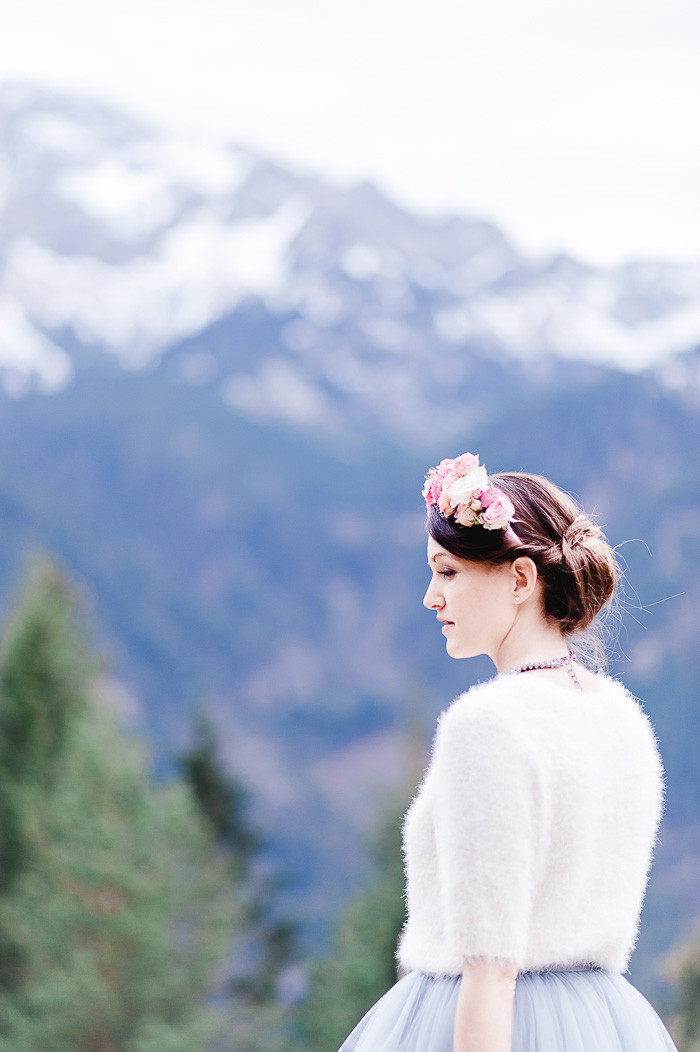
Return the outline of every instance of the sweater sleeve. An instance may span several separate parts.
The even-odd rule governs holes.
[[[505,716],[489,708],[456,702],[441,718],[436,735],[431,768],[435,798],[435,839],[444,929],[456,955],[465,959],[486,958],[522,962],[527,943],[538,864],[542,852],[543,819],[540,781],[535,763],[527,747],[510,726]]]

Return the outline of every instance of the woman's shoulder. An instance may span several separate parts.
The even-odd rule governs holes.
[[[502,751],[524,752],[526,743],[518,727],[518,707],[522,700],[521,694],[509,678],[501,676],[473,686],[457,697],[439,717],[434,746],[435,751],[446,751],[452,743],[461,750],[480,751],[486,744],[492,748],[496,746]]]
[[[590,677],[587,688],[581,692],[547,678],[547,672],[515,675],[505,674],[475,685],[459,695],[441,715],[438,723],[436,741],[448,735],[473,738],[483,734],[523,744],[530,736],[528,732],[541,723],[551,725],[552,720],[560,726],[589,720],[611,726],[616,723],[635,724],[653,737],[653,729],[641,702],[618,680],[603,674]]]
[[[475,684],[455,698],[451,704],[442,712],[438,724],[439,728],[445,725],[457,727],[461,724],[468,726],[482,723],[486,725],[497,726],[509,723],[513,713],[519,711],[540,693],[536,684],[526,681],[526,677],[507,674],[495,676],[486,681]]]
[[[506,683],[507,677],[497,676],[492,679],[472,686],[455,698],[452,702],[441,714],[438,721],[438,730],[445,727],[457,727],[462,724],[468,725],[482,721],[498,723],[504,714],[503,709],[516,701],[517,691],[512,691],[513,683]]]
[[[431,783],[442,800],[454,793],[467,794],[472,800],[489,801],[497,810],[503,801],[523,792],[523,786],[534,784],[538,777],[540,751],[536,735],[531,734],[518,711],[517,691],[512,692],[512,685],[493,680],[473,687],[461,695],[441,714],[434,739],[429,772]]]

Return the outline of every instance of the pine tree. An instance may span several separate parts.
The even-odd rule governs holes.
[[[212,724],[203,717],[197,720],[193,745],[182,757],[180,762],[184,775],[192,790],[196,801],[217,843],[226,853],[238,873],[247,873],[255,852],[261,848],[260,837],[251,827],[247,819],[248,797],[242,785],[225,772],[218,755],[216,736]]]
[[[215,972],[227,955],[240,916],[228,870],[211,846],[211,838],[187,784],[153,785],[148,775],[143,750],[124,736],[106,707],[96,700],[93,686],[96,663],[88,652],[77,618],[75,601],[58,570],[45,559],[36,565],[6,634],[0,658],[0,810],[2,817],[2,884],[0,888],[0,1049],[4,1052],[49,1049],[53,1052],[197,1052],[208,1047],[219,1031],[219,1014],[212,1006]],[[243,1048],[228,1016],[229,1035],[216,1047],[227,1050]]]
[[[228,987],[237,1004],[258,1008],[257,1048],[289,1047],[285,1040],[284,1010],[279,1003],[279,985],[281,976],[295,955],[296,929],[292,923],[276,916],[277,877],[267,873],[264,864],[265,844],[250,822],[248,794],[238,780],[226,771],[219,756],[214,728],[206,719],[197,721],[194,744],[181,758],[181,766],[222,857],[230,868],[241,897],[240,934],[237,953],[233,961]]]
[[[57,764],[72,719],[78,717],[85,702],[85,683],[89,674],[85,654],[75,638],[71,621],[71,603],[64,583],[53,566],[43,561],[35,565],[19,611],[7,630],[0,668],[0,830],[0,891],[9,888],[25,862],[30,848],[28,821],[35,800],[49,790],[57,775]]]
[[[396,949],[399,935],[404,920],[403,873],[401,849],[401,809],[392,808],[374,839],[372,854],[376,876],[368,888],[357,895],[341,913],[334,935],[329,956],[314,966],[310,978],[310,994],[299,1010],[299,1024],[302,1036],[302,1047],[310,1052],[326,1052],[339,1046],[358,1021],[372,1005],[397,979]]]

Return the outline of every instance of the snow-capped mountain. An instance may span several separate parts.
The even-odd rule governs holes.
[[[0,374],[7,390],[18,395],[34,383],[49,393],[66,385],[76,367],[76,348],[114,356],[127,369],[157,362],[163,351],[235,312],[244,303],[258,302],[281,326],[279,352],[216,376],[223,397],[240,411],[294,413],[299,419],[322,420],[334,393],[361,400],[389,384],[403,386],[407,404],[417,400],[425,374],[436,380],[448,368],[458,368],[467,350],[528,360],[557,355],[638,372],[700,343],[700,265],[641,263],[597,271],[566,257],[526,259],[494,225],[472,218],[434,218],[407,213],[367,184],[346,188],[285,168],[233,146],[173,138],[99,105],[14,85],[0,89]],[[184,376],[196,383],[219,369],[204,350],[182,364]]]

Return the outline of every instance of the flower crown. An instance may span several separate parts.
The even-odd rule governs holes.
[[[505,530],[510,526],[515,514],[515,509],[509,497],[489,480],[485,466],[479,464],[479,457],[471,453],[464,453],[454,459],[443,459],[437,467],[431,468],[427,475],[423,493],[428,511],[435,504],[445,517],[453,517],[454,521],[463,526],[479,525],[490,530]]]

